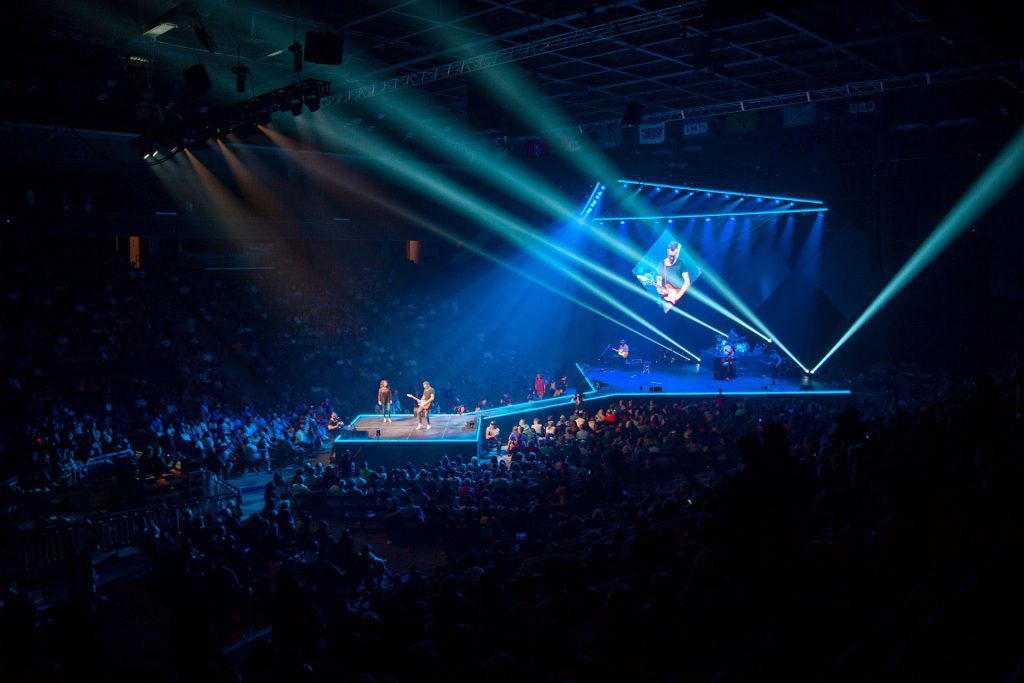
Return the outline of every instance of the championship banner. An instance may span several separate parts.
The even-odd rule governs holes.
[[[621,129],[619,123],[613,124],[606,124],[601,127],[599,131],[599,141],[602,147],[616,147],[620,145],[621,141]]]
[[[758,127],[757,114],[756,110],[739,113],[727,116],[727,129],[729,133],[736,134],[756,131]]]
[[[656,124],[643,124],[639,126],[639,144],[654,144],[663,143],[665,139],[665,124],[663,122]]]
[[[812,102],[784,107],[783,112],[783,127],[796,127],[815,124],[816,120],[816,103]]]

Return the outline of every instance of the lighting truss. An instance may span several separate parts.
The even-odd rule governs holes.
[[[317,98],[321,100],[330,94],[331,82],[310,78],[256,96],[219,109],[174,123],[154,132],[135,139],[132,143],[143,151],[164,149],[164,158],[187,146],[194,148],[205,146],[205,141],[212,137],[222,137],[231,131],[243,137],[256,132],[256,124],[274,112],[288,110],[293,102],[305,103],[309,98]]]
[[[706,193],[721,195],[728,197],[737,197],[773,200],[791,202],[795,203],[798,202],[822,205],[823,201],[819,200],[794,198],[789,197],[719,190],[680,185],[675,185],[649,182],[625,179],[621,179],[616,181],[624,185],[636,185],[642,187],[649,187],[669,189],[677,189],[683,191]]]
[[[801,209],[797,208],[755,211],[740,211],[716,213],[674,214],[639,216],[612,216],[599,218],[596,222],[619,221],[641,221],[696,218],[706,218],[748,216],[782,214],[819,213],[823,213],[829,210],[824,207]]]
[[[323,101],[324,105],[336,105],[377,96],[467,74],[500,65],[519,61],[536,56],[565,50],[589,44],[602,39],[610,40],[633,34],[674,25],[700,18],[704,2],[693,1],[612,21],[480,55],[383,81],[365,85],[333,96]]]
[[[855,82],[815,90],[801,91],[750,99],[718,103],[651,114],[643,117],[642,123],[647,124],[712,117],[815,102],[839,100],[870,95],[880,95],[890,91],[945,84],[994,77],[1009,72],[1020,72],[1020,63],[1015,61],[956,68],[889,78]],[[544,131],[545,135],[552,136],[562,133],[594,133],[610,125],[620,124],[618,120],[607,119],[565,127],[559,127]]]

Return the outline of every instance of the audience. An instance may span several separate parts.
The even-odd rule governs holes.
[[[186,517],[178,533],[147,523],[142,546],[147,570],[129,581],[134,598],[99,591],[89,557],[67,563],[67,597],[40,611],[11,581],[0,597],[4,643],[0,666],[13,677],[396,681],[815,680],[1012,680],[1024,666],[1015,624],[1021,597],[1021,415],[1021,373],[981,377],[961,393],[946,387],[928,398],[831,402],[805,396],[680,402],[666,398],[584,402],[509,428],[508,445],[476,458],[442,457],[427,465],[375,466],[342,449],[327,463],[307,457],[319,450],[332,410],[349,420],[370,399],[384,358],[396,368],[423,352],[378,346],[404,307],[374,315],[371,292],[388,274],[370,273],[350,290],[351,305],[331,309],[315,286],[232,288],[200,270],[169,271],[158,285],[152,273],[110,271],[109,280],[74,279],[85,267],[44,274],[38,282],[5,270],[5,313],[30,322],[2,332],[8,398],[2,462],[29,490],[73,486],[83,462],[118,449],[140,450],[135,468],[151,473],[201,464],[225,475],[287,463],[292,476],[277,474],[265,485],[263,511],[247,515],[231,503],[215,514]],[[436,383],[494,403],[533,392],[537,372],[501,356],[479,363],[465,385],[443,377]],[[119,598],[150,601],[138,619],[165,642],[143,670],[125,668],[110,613]],[[393,549],[441,548],[446,566],[435,574],[391,571],[379,550],[358,541],[344,522],[378,520]],[[409,311],[423,316],[424,340],[447,343],[436,315],[457,316],[454,307],[420,302]],[[258,381],[231,367],[240,352],[263,371]],[[90,373],[109,366],[103,356],[125,361],[123,378]],[[424,369],[407,365],[392,384],[411,387]],[[169,279],[177,278],[177,299],[154,308]]]

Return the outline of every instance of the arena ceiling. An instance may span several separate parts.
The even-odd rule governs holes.
[[[1009,21],[976,2],[927,6],[902,0],[671,2],[664,0],[495,0],[356,2],[309,0],[302,2],[200,0],[181,3],[158,0],[37,0],[6,10],[2,30],[7,51],[0,80],[3,118],[14,121],[132,132],[155,107],[164,117],[219,107],[308,78],[330,80],[334,105],[362,97],[386,97],[397,89],[421,96],[430,108],[472,119],[479,100],[470,75],[500,63],[516,63],[572,123],[589,125],[621,120],[627,108],[648,118],[688,109],[922,74],[936,74],[947,82],[981,83],[970,95],[989,97],[996,106],[1017,106],[1024,81],[1020,47]],[[334,67],[304,61],[302,73],[295,72],[293,42],[303,43],[309,31],[344,35],[343,63]],[[188,95],[182,70],[202,63],[213,85],[206,93]],[[488,134],[509,134],[500,118],[484,118]],[[249,69],[244,93],[237,93],[233,66]],[[167,30],[158,36],[146,31],[162,24]]]

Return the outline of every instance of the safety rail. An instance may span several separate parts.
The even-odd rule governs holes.
[[[96,472],[103,468],[108,467],[123,459],[132,458],[136,457],[135,451],[128,449],[122,450],[97,456],[89,459],[85,464],[86,474],[88,478],[92,478]]]
[[[13,553],[4,555],[13,559],[13,569],[19,573],[35,572],[46,569],[84,553],[111,552],[130,547],[139,543],[155,528],[164,533],[179,533],[184,521],[217,512],[230,504],[241,505],[241,491],[204,469],[188,475],[202,479],[202,495],[181,500],[173,500],[131,510],[95,517],[63,522],[43,528],[35,528],[19,532],[13,542]]]

